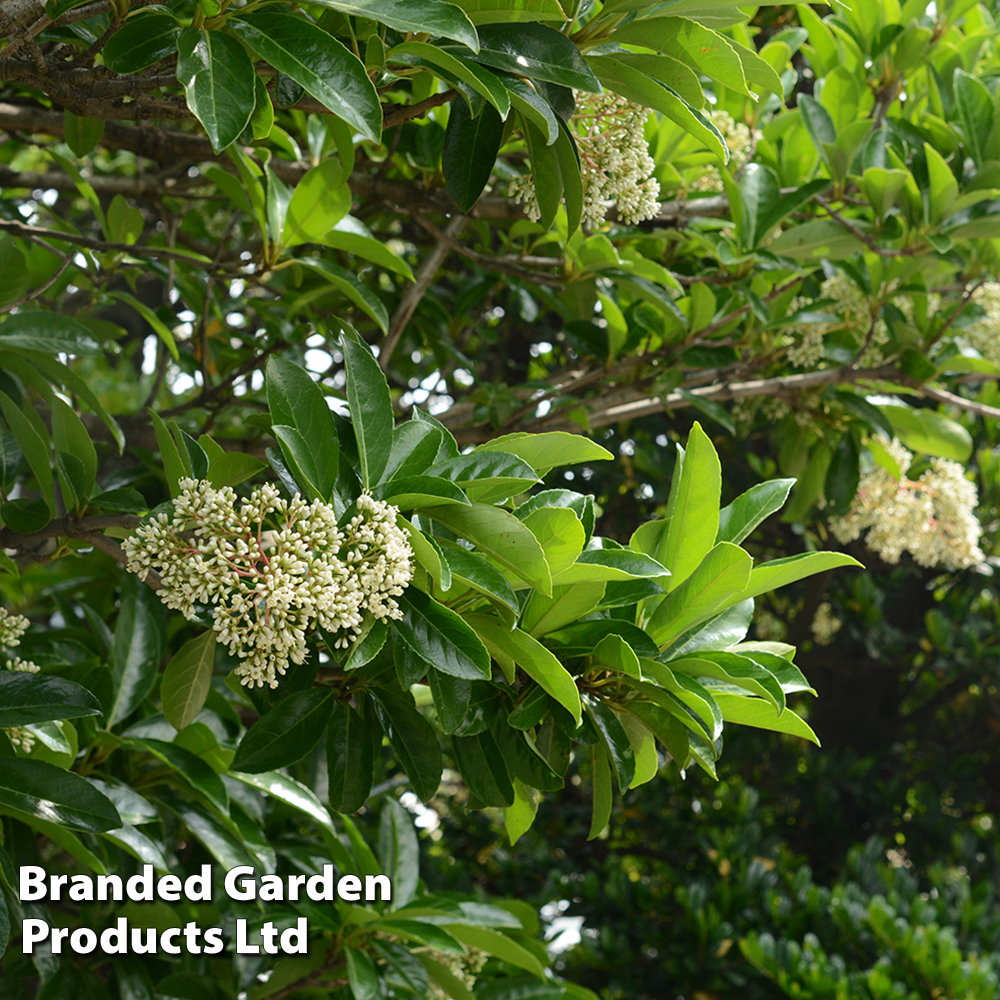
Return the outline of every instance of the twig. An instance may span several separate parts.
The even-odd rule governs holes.
[[[1000,409],[965,398],[942,389],[927,385],[922,385],[919,390],[922,395],[940,402],[952,405],[964,411],[976,414],[976,415],[993,419],[1000,419]]]
[[[379,364],[383,371],[387,369],[393,353],[404,330],[422,298],[433,282],[438,270],[451,248],[450,242],[459,234],[467,219],[465,215],[458,215],[452,219],[425,260],[416,277],[415,283],[407,288],[398,307],[391,320],[388,334],[382,343],[379,355]]]
[[[6,313],[39,297],[50,287],[55,284],[67,269],[73,262],[71,257],[64,255],[64,259],[62,263],[55,274],[45,283],[19,299],[9,303],[0,308],[0,314]]]

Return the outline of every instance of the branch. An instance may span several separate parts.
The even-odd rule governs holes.
[[[30,225],[15,221],[0,220],[0,230],[37,242],[49,240],[66,242],[99,252],[124,252],[137,257],[172,260],[206,267],[206,262],[200,261],[188,254],[164,248],[158,248],[98,240],[70,233]],[[217,265],[224,270],[226,265]]]
[[[927,385],[922,385],[920,389],[921,394],[937,401],[952,405],[964,411],[973,413],[979,416],[995,419],[1000,419],[1000,409],[968,399],[945,390]]]
[[[13,531],[8,528],[0,528],[0,549],[6,549],[30,551],[45,541],[62,537],[81,541],[103,552],[124,565],[127,559],[120,545],[113,539],[101,533],[106,529],[114,527],[132,530],[139,526],[140,518],[134,515],[100,515],[81,518],[69,515],[51,521],[43,528],[35,532],[23,533]],[[162,589],[162,585],[157,574],[150,571],[145,582],[154,590]]]
[[[391,320],[389,330],[380,348],[379,363],[383,371],[387,370],[388,365],[399,339],[423,296],[429,288],[441,265],[451,248],[450,243],[459,233],[467,220],[465,215],[458,215],[451,220],[424,262],[416,277],[415,283],[407,288],[398,307]]]

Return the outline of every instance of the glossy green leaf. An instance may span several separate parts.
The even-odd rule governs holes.
[[[260,863],[247,849],[234,833],[214,816],[195,803],[172,803],[171,808],[188,829],[223,869],[227,871],[239,866],[259,867]]]
[[[211,683],[217,635],[212,629],[184,644],[172,658],[165,669],[161,680],[160,693],[164,714],[170,723],[179,731],[192,722],[199,713],[204,705]]]
[[[588,840],[592,840],[600,836],[607,828],[610,818],[613,800],[611,765],[606,747],[602,741],[591,745],[592,779],[592,792],[593,796],[592,817]]]
[[[721,542],[713,547],[694,571],[681,586],[667,595],[654,611],[645,629],[660,647],[669,646],[676,638],[713,614],[723,609],[723,604],[734,604],[746,597],[742,593],[750,579],[752,559],[745,551],[729,542]]]
[[[419,846],[412,818],[395,799],[390,797],[385,800],[380,819],[378,841],[379,855],[383,869],[390,878],[393,888],[393,908],[397,909],[406,905],[412,898],[416,890],[419,876]]]
[[[478,56],[479,61],[494,68],[516,75],[595,93],[601,93],[601,86],[575,44],[565,35],[548,25],[540,23],[522,24],[492,24],[479,26],[480,50]]]
[[[585,709],[602,739],[618,780],[619,789],[623,794],[630,787],[635,775],[635,758],[631,743],[621,721],[615,713],[597,697],[587,696],[584,701]]]
[[[351,209],[351,195],[342,167],[336,159],[330,158],[310,169],[296,185],[289,204],[281,237],[282,246],[290,247],[305,243],[325,242],[324,238]],[[317,258],[301,257],[299,262],[308,266]]]
[[[473,504],[468,507],[456,505],[424,508],[420,513],[438,521],[461,537],[471,542],[506,569],[543,593],[550,596],[552,587],[551,574],[542,548],[532,532],[515,517],[505,510],[481,504]]]
[[[394,633],[432,668],[455,677],[471,680],[481,679],[488,680],[491,674],[489,654],[474,630],[458,615],[418,589],[410,587],[397,600],[404,617],[393,624]]]
[[[219,31],[208,31],[186,28],[181,33],[177,43],[178,58],[176,71],[178,80],[184,89],[188,106],[204,128],[215,152],[220,152],[239,138],[247,126],[254,110],[256,73],[246,49],[233,38]]]
[[[520,610],[516,594],[505,576],[481,555],[458,546],[447,548],[447,558],[454,578],[508,608],[513,614]]]
[[[521,629],[509,629],[495,617],[481,614],[469,614],[466,619],[484,642],[491,655],[512,677],[515,668],[519,667],[551,696],[572,714],[579,724],[582,710],[579,692],[573,678],[554,655],[536,639]]]
[[[954,421],[932,409],[914,409],[900,405],[880,404],[879,408],[889,420],[902,443],[908,448],[927,454],[951,459],[963,463],[969,459],[973,449],[972,437],[966,429]]]
[[[5,393],[0,392],[0,409],[37,482],[51,515],[55,511],[54,490],[54,483],[50,464],[49,443],[36,429],[34,425]]]
[[[732,603],[761,595],[786,585],[827,570],[849,566],[863,567],[861,563],[845,553],[825,551],[827,552],[811,552],[769,561],[753,568],[746,587],[738,596],[730,599]]]
[[[371,140],[380,141],[382,116],[378,95],[361,62],[340,41],[305,19],[284,11],[269,9],[241,15],[228,21],[227,25],[254,53],[300,85],[308,93]]]
[[[293,693],[281,701],[251,727],[241,741],[231,765],[232,770],[253,773],[275,770],[293,763],[308,754],[319,742],[333,709],[332,691],[328,689],[310,689]]]
[[[745,492],[720,512],[716,542],[728,541],[738,545],[760,524],[770,515],[781,509],[795,481],[794,479],[779,479],[758,484]]]
[[[634,788],[646,783],[656,777],[659,767],[659,757],[655,745],[655,739],[651,730],[634,715],[626,711],[617,712],[619,720],[625,731],[631,745],[635,762],[634,775],[629,787]]]
[[[352,329],[345,329],[341,343],[344,354],[347,379],[347,394],[358,452],[362,486],[373,487],[381,480],[392,446],[394,421],[391,400],[385,377],[368,347]]]
[[[607,585],[602,582],[584,583],[554,586],[552,597],[547,597],[534,590],[530,595],[522,616],[521,627],[531,635],[537,638],[582,618],[599,606]]]
[[[355,812],[363,806],[371,789],[373,778],[375,743],[370,725],[363,721],[357,711],[347,704],[336,702],[327,730],[327,752],[329,783],[329,800],[332,808],[340,812]]]
[[[446,929],[465,944],[485,952],[541,978],[545,978],[545,970],[538,958],[529,950],[501,932],[484,927],[477,927],[460,924],[448,924]]]
[[[455,0],[456,4],[468,15],[474,24],[493,23],[512,23],[541,21],[556,22],[561,25],[566,22],[566,14],[557,0]]]
[[[376,700],[380,718],[394,752],[411,783],[413,790],[422,801],[426,802],[435,794],[440,783],[442,771],[442,758],[435,731],[416,708],[411,693],[377,685],[369,690]]]
[[[505,86],[497,75],[478,62],[464,57],[459,49],[448,50],[442,47],[419,41],[407,41],[391,49],[386,55],[389,63],[398,62],[408,65],[419,65],[426,64],[440,70],[449,77],[462,82],[486,99],[499,113],[502,119],[506,119],[510,110],[510,99]]]
[[[589,56],[588,61],[603,84],[609,89],[630,100],[659,112],[675,122],[701,142],[723,162],[728,161],[728,150],[719,132],[706,117],[693,108],[674,91],[646,74],[611,55]]]
[[[98,715],[102,712],[100,704],[92,693],[77,683],[60,678],[24,671],[5,670],[0,673],[0,729],[22,726],[51,720],[70,719]]]
[[[472,736],[454,736],[452,740],[453,755],[462,776],[472,796],[485,806],[507,808],[514,803],[514,789],[507,766],[492,734],[488,730]]]
[[[48,763],[26,759],[0,758],[0,805],[8,807],[69,829],[90,832],[101,832],[121,827],[122,821],[112,802],[85,779],[75,774]]]
[[[180,745],[149,737],[131,739],[134,747],[147,750],[173,770],[190,788],[199,793],[216,809],[223,815],[229,815],[229,797],[224,784],[216,772],[201,757]]]
[[[126,20],[125,24],[108,39],[102,50],[105,65],[118,74],[133,74],[176,53],[181,29],[175,17],[162,8],[156,11],[137,12]]]
[[[697,657],[681,657],[669,661],[670,668],[693,676],[715,678],[743,688],[771,702],[779,711],[784,710],[785,704],[784,692],[778,679],[764,666],[749,656],[726,651],[713,651],[705,650]]]
[[[564,432],[544,432],[540,433],[514,433],[495,438],[477,447],[476,453],[493,452],[504,452],[518,456],[536,471],[539,476],[545,476],[553,467],[582,464],[587,462],[611,460],[615,457],[602,446],[581,435]]]
[[[346,960],[349,986],[352,994],[356,1000],[374,1000],[378,995],[380,978],[373,960],[366,952],[348,946],[342,949]]]
[[[231,777],[282,802],[311,819],[325,829],[332,832],[333,826],[329,812],[323,806],[314,792],[297,780],[279,772],[264,772],[257,774],[249,774],[232,771]]]
[[[760,698],[746,697],[724,692],[715,692],[715,698],[726,721],[789,734],[809,740],[819,746],[820,742],[810,726],[789,708],[780,713],[771,703]]]
[[[625,581],[639,579],[655,579],[664,582],[663,578],[669,577],[669,571],[660,563],[647,555],[622,549],[587,549],[581,553],[576,562],[553,578],[553,583],[557,585],[581,582],[612,581]]]
[[[442,157],[442,171],[450,193],[463,213],[469,211],[479,198],[491,176],[503,136],[503,123],[498,112],[490,105],[484,105],[480,113],[474,118],[465,100],[457,100],[452,103],[445,135]]]
[[[539,796],[536,790],[515,777],[513,780],[514,800],[511,806],[504,808],[504,823],[511,845],[515,844],[520,838],[532,825],[538,810]]]
[[[534,534],[542,548],[551,573],[555,576],[570,568],[581,554],[585,540],[585,532],[581,521],[571,508],[541,507],[531,512],[520,520]]]
[[[429,475],[398,478],[392,479],[378,491],[379,498],[387,501],[404,510],[446,503],[454,503],[468,505],[470,501],[463,491],[451,481],[438,476]]]
[[[123,580],[121,602],[115,627],[112,666],[113,699],[107,715],[107,729],[127,718],[145,699],[155,684],[163,652],[165,615],[163,607],[153,591],[134,576],[129,575]]]
[[[320,241],[324,245],[347,252],[365,260],[369,261],[410,281],[415,280],[411,268],[398,254],[373,236],[370,230],[359,220],[349,215],[344,215],[332,229],[327,231]]]
[[[480,48],[476,31],[465,12],[460,7],[442,0],[314,0],[318,5],[332,8],[347,14],[380,22],[401,32],[424,33],[451,39],[462,43],[475,52]]]

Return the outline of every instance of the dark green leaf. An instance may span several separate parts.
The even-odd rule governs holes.
[[[430,688],[441,727],[446,734],[451,734],[459,730],[468,711],[472,687],[471,682],[433,669],[427,672],[427,682]]]
[[[442,170],[449,190],[461,210],[466,213],[479,198],[492,173],[503,135],[503,122],[493,105],[485,105],[478,116],[473,117],[466,102],[457,99],[451,105],[442,154]]]
[[[539,23],[520,24],[493,24],[479,26],[480,51],[477,58],[484,64],[510,73],[515,76],[526,77],[594,93],[601,93],[601,85],[580,53],[579,48],[565,35],[550,26]]]
[[[365,952],[346,946],[343,950],[347,965],[349,985],[355,1000],[375,1000],[379,990],[380,978],[375,965],[370,956]]]
[[[123,822],[112,802],[85,779],[49,763],[25,759],[0,758],[0,804],[70,829],[91,832],[101,832],[120,828]]]
[[[371,724],[362,719],[359,713],[350,705],[337,701],[334,706],[328,725],[326,743],[329,783],[328,796],[331,808],[339,812],[353,813],[362,807],[367,799],[372,785],[375,747],[376,742]]]
[[[476,31],[465,12],[460,7],[442,0],[314,0],[315,3],[359,17],[378,21],[401,32],[423,33],[452,39],[462,43],[475,52],[479,50],[479,43]]]
[[[40,498],[34,499],[18,498],[3,504],[0,508],[0,517],[3,521],[4,525],[12,531],[22,533],[30,533],[41,530],[50,520],[49,508],[44,500]]]
[[[395,623],[394,630],[413,651],[435,669],[450,675],[469,680],[490,679],[490,657],[476,633],[461,617],[416,588],[409,588],[397,599],[404,617]]]
[[[399,689],[377,686],[370,689],[376,700],[380,718],[399,762],[409,778],[414,791],[422,801],[427,801],[435,794],[440,783],[442,770],[442,757],[434,730],[423,716],[416,709],[412,695]]]
[[[101,714],[101,705],[92,693],[74,682],[55,677],[23,671],[7,671],[0,672],[0,729],[22,726],[51,720],[70,719]]]
[[[230,29],[248,45],[253,52],[300,85],[312,96],[371,140],[380,141],[382,116],[378,95],[361,61],[334,37],[303,18],[284,11],[267,10],[245,14],[227,22]]]
[[[128,717],[149,694],[155,683],[163,651],[165,616],[163,606],[153,591],[134,576],[128,575],[123,582],[119,613],[115,628],[112,666],[113,700],[107,715],[108,728]]]
[[[174,54],[177,50],[181,28],[174,16],[162,9],[155,11],[138,12],[129,18],[123,26],[108,39],[102,50],[105,65],[118,74],[132,74]]]
[[[219,153],[237,139],[247,126],[255,106],[255,70],[245,48],[233,38],[219,31],[204,31],[186,27],[177,42],[178,58],[176,71],[178,81],[184,88],[188,106],[204,127],[215,152]]]
[[[623,726],[615,713],[596,698],[587,695],[584,699],[584,707],[601,736],[615,769],[620,790],[623,794],[630,786],[635,773],[635,761],[633,749]]]
[[[415,893],[419,876],[419,846],[412,818],[394,798],[387,797],[381,813],[378,842],[379,857],[384,871],[390,878],[393,888],[393,908],[397,909],[406,905]]]
[[[193,752],[180,745],[152,738],[135,738],[130,741],[137,747],[147,750],[173,770],[194,790],[204,796],[207,801],[224,815],[229,814],[229,797],[224,784],[213,768]]]
[[[347,381],[347,394],[358,452],[362,485],[368,489],[379,483],[387,463],[393,442],[393,409],[386,379],[367,344],[362,341],[353,329],[345,327],[341,341],[345,362]]]
[[[842,516],[849,510],[857,492],[860,479],[859,454],[853,434],[843,433],[834,451],[827,474],[824,492],[831,513]]]
[[[507,807],[513,805],[514,791],[506,765],[494,738],[488,730],[477,735],[468,737],[454,736],[452,740],[455,758],[461,773],[472,794],[486,806]]]
[[[308,754],[319,742],[333,709],[332,692],[328,689],[309,689],[291,694],[255,723],[240,742],[231,765],[232,770],[250,773],[258,773],[288,766]]]

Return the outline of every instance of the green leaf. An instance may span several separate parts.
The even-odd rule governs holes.
[[[132,738],[128,741],[133,747],[146,750],[164,763],[180,777],[190,788],[199,793],[223,816],[228,816],[230,808],[229,797],[223,782],[210,765],[196,754],[180,745],[151,738]]]
[[[247,865],[258,868],[260,864],[230,829],[204,809],[193,803],[178,803],[171,803],[171,809],[194,836],[225,871],[235,867]]]
[[[830,513],[841,516],[846,514],[854,501],[860,481],[859,452],[854,436],[848,431],[841,435],[833,452],[824,485],[824,494],[828,502]]]
[[[555,0],[455,0],[457,6],[466,12],[474,24],[493,23],[515,23],[527,21],[554,21],[561,25],[566,22],[566,14],[561,5]]]
[[[234,771],[229,773],[231,777],[282,802],[308,817],[329,832],[333,832],[333,826],[329,812],[323,806],[313,791],[298,781],[280,772],[264,772],[260,774],[248,774]]]
[[[432,669],[427,672],[427,680],[442,731],[450,736],[461,728],[469,709],[472,687],[470,682]]]
[[[510,99],[506,88],[497,75],[478,62],[462,56],[461,50],[449,50],[426,42],[408,41],[396,46],[387,53],[387,61],[413,65],[427,64],[464,83],[487,100],[499,113],[502,119],[506,119],[510,110]]]
[[[889,420],[900,440],[907,448],[927,454],[952,459],[961,463],[967,462],[973,451],[972,437],[966,429],[954,421],[931,409],[913,409],[900,405],[880,404],[879,408]]]
[[[177,50],[181,28],[174,16],[161,8],[160,10],[139,12],[128,18],[123,26],[108,39],[101,52],[105,65],[117,74],[132,74],[174,54]]]
[[[504,510],[481,504],[472,504],[468,507],[456,505],[423,508],[420,513],[440,522],[459,536],[471,542],[506,569],[549,596],[552,588],[551,575],[542,547],[532,532],[511,514]]]
[[[150,411],[150,416],[160,453],[169,493],[172,498],[177,497],[180,492],[179,481],[189,475],[189,471],[186,466],[181,453],[163,421],[154,411]]]
[[[592,840],[601,835],[608,826],[613,802],[611,767],[606,746],[600,741],[591,746],[593,798],[592,820],[587,840]]]
[[[335,114],[373,141],[378,142],[381,134],[382,116],[378,95],[361,61],[334,37],[303,18],[283,11],[268,10],[244,14],[227,22],[228,27],[255,53],[298,84]]]
[[[469,211],[479,198],[491,176],[503,136],[504,126],[499,114],[492,105],[484,105],[480,113],[473,117],[466,101],[457,99],[451,104],[442,153],[442,171],[449,191],[463,213]]]
[[[86,502],[93,488],[98,469],[98,460],[96,450],[89,434],[77,414],[57,395],[53,395],[50,405],[53,441],[57,454],[57,463],[62,452],[64,461],[67,457],[78,465],[80,477],[78,501],[81,505]]]
[[[378,996],[379,986],[381,980],[373,961],[367,953],[348,946],[343,948],[343,952],[346,960],[349,985],[355,1000],[374,1000]]]
[[[305,243],[324,242],[325,237],[350,210],[352,198],[342,167],[336,159],[330,158],[310,169],[297,183],[289,203],[281,238],[282,245],[287,248]],[[297,259],[300,264],[310,265],[316,258],[302,257]]]
[[[431,667],[451,676],[472,680],[480,679],[488,680],[491,674],[489,654],[472,628],[458,615],[418,589],[410,587],[397,600],[404,617],[394,623],[394,632],[420,657]]]
[[[665,582],[668,593],[688,578],[713,546],[717,532],[721,491],[721,464],[712,442],[699,423],[695,422],[689,436],[687,447],[671,487],[665,517],[669,523],[661,547],[654,555],[672,574]]]
[[[981,167],[986,159],[985,150],[990,134],[995,113],[991,94],[983,82],[961,69],[956,69],[953,78],[955,105],[958,113],[966,148],[966,155],[970,156],[977,167]]]
[[[829,145],[836,145],[836,129],[833,121],[828,111],[814,98],[808,95],[800,93],[797,98],[797,105],[804,125],[817,150],[822,149],[824,144]]]
[[[484,642],[491,655],[507,671],[509,681],[513,678],[515,668],[519,667],[552,697],[571,713],[579,725],[582,709],[579,692],[573,678],[550,650],[522,629],[509,629],[495,617],[482,614],[469,614],[465,618]]]
[[[671,55],[683,64],[696,67],[698,72],[734,91],[749,97],[755,97],[748,87],[742,62],[734,45],[722,35],[687,17],[666,16],[640,19],[617,28],[611,35],[613,41],[631,43]],[[671,9],[668,5],[665,12],[669,13]]]
[[[451,39],[462,43],[475,52],[479,51],[479,41],[475,28],[461,7],[441,0],[312,0],[317,4],[359,17],[374,20],[402,32],[424,33]]]
[[[47,505],[50,514],[55,511],[54,485],[49,456],[49,442],[39,434],[34,425],[6,393],[0,392],[0,409],[26,460],[33,473]]]
[[[347,382],[347,396],[358,449],[362,485],[368,489],[380,482],[392,448],[394,420],[391,399],[385,377],[367,344],[362,341],[353,329],[345,328],[341,342],[345,363]]]
[[[630,100],[659,112],[669,118],[701,142],[724,163],[728,161],[728,150],[721,135],[708,119],[693,108],[674,91],[646,74],[628,65],[612,55],[588,56],[588,61],[604,85],[609,89]]]
[[[604,582],[591,582],[554,586],[552,597],[547,597],[534,590],[530,595],[521,622],[521,627],[531,635],[537,638],[582,618],[598,607],[607,587]]]
[[[514,788],[504,759],[491,732],[487,730],[472,736],[453,736],[452,745],[455,760],[471,794],[485,806],[507,808],[514,803]]]
[[[644,658],[640,662],[644,678],[648,678],[656,683],[637,682],[630,678],[625,682],[640,691],[645,697],[672,712],[696,735],[715,741],[722,735],[723,718],[713,693],[689,675],[672,671],[669,666]]]
[[[75,774],[48,763],[26,759],[0,758],[0,806],[8,807],[71,830],[99,832],[120,828],[123,822],[112,802],[85,779]]]
[[[413,820],[395,798],[387,797],[381,812],[378,841],[379,857],[384,871],[389,877],[393,887],[393,909],[398,909],[406,905],[412,898],[416,891],[419,875],[419,847]]]
[[[516,594],[510,584],[500,571],[478,553],[456,546],[447,548],[447,558],[453,577],[482,594],[508,608],[511,612],[518,613],[520,609]]]
[[[22,671],[3,670],[0,674],[0,729],[22,726],[51,720],[70,719],[101,714],[102,710],[99,702],[91,692],[74,682],[56,677]]]
[[[746,586],[739,594],[731,598],[729,604],[768,593],[778,588],[816,574],[844,566],[855,566],[863,568],[862,564],[846,553],[825,551],[816,551],[769,561],[753,568]]]
[[[293,427],[306,445],[322,499],[328,500],[332,494],[339,466],[339,444],[332,414],[321,389],[300,366],[273,355],[268,362],[266,372],[267,398],[273,424]]]
[[[601,86],[575,44],[565,35],[550,26],[539,23],[522,24],[492,24],[479,26],[480,51],[477,58],[483,64],[516,75],[594,93],[601,93]]]
[[[528,119],[521,116],[520,125],[525,138],[531,167],[532,181],[540,214],[539,223],[544,229],[551,229],[563,199],[564,185],[560,161],[555,148],[546,142],[546,134],[541,131]]]
[[[659,758],[656,750],[654,736],[650,729],[635,716],[628,712],[618,712],[618,718],[626,733],[631,745],[635,762],[635,773],[629,788],[634,788],[646,783],[656,777],[659,767]]]
[[[537,91],[531,83],[518,77],[510,76],[504,80],[510,99],[512,107],[521,114],[546,136],[547,145],[555,143],[560,133],[559,120],[548,101]]]
[[[44,499],[40,498],[29,500],[25,498],[17,498],[0,506],[0,515],[6,527],[12,531],[28,534],[40,530],[46,526],[50,519],[49,509]]]
[[[142,703],[154,686],[163,652],[163,625],[165,616],[163,607],[153,591],[134,576],[128,575],[123,582],[118,618],[115,626],[111,677],[114,694],[106,724],[108,729],[127,718]]]
[[[111,293],[112,297],[129,304],[153,329],[168,349],[175,362],[179,357],[178,349],[172,331],[152,309],[134,296],[125,291],[116,291]]]
[[[103,135],[105,127],[105,121],[79,116],[65,108],[64,113],[64,132],[65,140],[76,157],[82,158],[93,152]]]
[[[794,735],[809,740],[819,746],[820,742],[810,726],[790,709],[780,712],[770,703],[760,698],[746,697],[719,691],[714,694],[725,721]]]
[[[169,722],[179,731],[195,720],[204,705],[211,683],[216,643],[216,633],[210,630],[184,644],[170,661],[164,671],[161,682],[160,693],[164,714]]]
[[[290,765],[308,754],[319,742],[333,709],[332,691],[328,689],[309,689],[291,694],[280,702],[253,725],[240,742],[231,765],[231,770],[253,773],[273,770]]]
[[[639,579],[660,579],[669,577],[669,572],[661,563],[644,554],[621,549],[587,549],[581,553],[576,562],[553,578],[553,584],[558,585],[580,582],[613,581],[623,581]]]
[[[266,466],[257,459],[250,455],[243,452],[233,451],[227,451],[218,456],[213,456],[210,462],[207,478],[216,489],[228,486],[234,486],[254,476]]]
[[[448,969],[424,953],[418,952],[418,956],[428,973],[429,979],[443,991],[445,995],[455,1000],[477,1000],[476,995],[472,993],[464,983]]]
[[[434,475],[394,478],[380,488],[377,492],[378,497],[404,510],[445,503],[452,503],[468,505],[470,501],[464,492],[450,480]]]
[[[781,712],[785,706],[785,694],[779,681],[768,669],[751,656],[734,653],[730,651],[711,651],[703,650],[698,657],[684,657],[670,660],[669,665],[672,670],[682,672],[698,678],[703,677],[715,678],[745,689],[771,702]]]
[[[513,777],[514,800],[511,806],[504,808],[504,823],[511,845],[515,844],[519,839],[531,826],[537,813],[539,798],[538,792],[533,788],[527,785],[518,778]]]
[[[660,647],[668,646],[686,631],[727,606],[746,598],[742,593],[749,581],[753,561],[745,551],[729,542],[721,542],[714,546],[684,583],[666,596],[653,613],[645,629]],[[734,599],[733,595],[742,595]]]
[[[220,152],[239,138],[248,125],[255,106],[255,70],[245,48],[233,38],[219,31],[204,31],[187,27],[181,33],[177,43],[178,58],[176,72],[178,81],[184,89],[188,107],[204,127],[215,153]]]
[[[477,927],[460,924],[446,924],[446,929],[465,944],[485,952],[541,978],[545,978],[545,970],[538,958],[524,947],[500,932],[483,927]]]
[[[539,476],[544,476],[554,467],[581,464],[594,461],[612,460],[614,456],[602,446],[581,435],[564,432],[527,433],[522,432],[502,436],[478,446],[475,453],[479,454],[494,451],[504,452],[518,456],[536,471]]]
[[[623,793],[630,787],[635,775],[635,759],[631,743],[621,721],[615,713],[598,698],[586,696],[584,700],[585,709],[601,737],[618,779],[619,790]]]
[[[422,801],[427,802],[436,792],[440,783],[442,771],[442,758],[435,731],[415,707],[412,695],[408,692],[379,686],[369,689],[376,700],[381,721],[397,759],[410,780],[413,790]]]
[[[584,527],[575,511],[569,508],[541,507],[531,512],[521,519],[523,524],[531,530],[541,545],[551,572],[554,576],[568,569],[573,565],[582,551],[585,540]]]
[[[336,290],[353,302],[381,328],[384,333],[388,331],[389,316],[385,306],[379,297],[361,281],[354,273],[321,258],[300,257],[295,259],[296,263],[307,267],[323,276],[330,287],[312,290],[304,295],[302,301],[315,299],[331,290]]]
[[[346,214],[332,229],[326,232],[320,242],[327,246],[345,251],[370,262],[413,282],[414,277],[410,266],[390,248],[374,237],[365,225],[359,220]]]
[[[929,180],[928,203],[929,220],[933,225],[948,216],[958,196],[959,189],[957,180],[945,159],[929,143],[924,143],[924,151],[926,159]]]
[[[745,492],[720,512],[716,542],[728,541],[738,545],[760,524],[770,515],[781,509],[795,481],[794,479],[778,479],[758,484]]]

